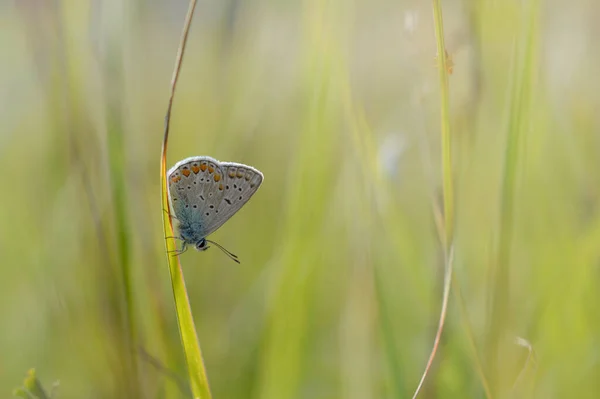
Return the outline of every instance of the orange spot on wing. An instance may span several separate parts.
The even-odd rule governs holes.
[[[213,167],[209,165],[208,168],[209,173],[213,173],[214,172],[214,168]]]
[[[206,171],[207,167],[207,165],[205,164],[201,164],[200,167],[201,171],[204,171],[202,172]]]
[[[219,190],[222,191],[223,189],[223,184],[220,184],[219,186]]]
[[[200,171],[200,169],[197,165],[193,165],[192,168],[191,168],[195,175],[196,174]]]
[[[183,168],[181,173],[185,176],[188,177],[190,174],[191,173],[189,169],[185,168]]]
[[[213,178],[215,182],[217,182],[221,180],[221,176],[219,174],[215,174]]]
[[[237,176],[238,178],[242,178],[244,175],[243,171],[239,170],[237,172]]]

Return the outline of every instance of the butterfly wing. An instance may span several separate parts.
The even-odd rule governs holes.
[[[210,157],[204,156],[198,156],[185,159],[179,162],[169,170],[168,176],[171,205],[177,218],[192,223],[197,238],[203,238],[214,232],[235,214],[252,196],[258,189],[262,183],[263,177],[262,173],[256,169],[243,164],[227,162],[222,163]]]
[[[255,168],[243,164],[228,162],[219,164],[225,176],[224,183],[224,194],[217,210],[218,217],[212,219],[208,222],[206,227],[209,234],[215,231],[228,220],[251,198],[261,185],[263,180],[263,174]]]
[[[218,161],[210,157],[204,156],[186,158],[179,162],[170,169],[168,174],[169,188],[169,195],[175,215],[179,220],[192,228],[196,240],[206,237],[210,232],[207,226],[214,224],[214,220],[219,218],[217,209],[225,193],[223,181],[224,173]]]

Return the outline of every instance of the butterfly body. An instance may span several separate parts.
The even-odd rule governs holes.
[[[262,173],[253,167],[233,162],[220,162],[208,156],[194,156],[178,162],[168,171],[169,194],[170,204],[179,223],[179,237],[183,242],[183,251],[187,245],[192,245],[198,250],[204,250],[208,249],[206,237],[215,231],[234,215],[252,196],[258,189],[262,183],[263,177]]]
[[[198,250],[205,250],[209,247],[206,246],[206,236],[201,233],[204,229],[201,222],[199,220],[198,222],[190,221],[184,217],[182,222],[180,222],[178,227],[179,229],[180,237],[186,247],[189,244],[193,245]]]

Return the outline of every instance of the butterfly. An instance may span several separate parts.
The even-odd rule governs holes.
[[[215,244],[234,260],[239,263],[236,256],[215,242],[208,240],[207,236],[213,233],[243,207],[259,188],[263,181],[263,175],[259,170],[243,164],[231,162],[221,162],[207,156],[195,156],[178,161],[168,172],[169,198],[171,207],[178,222],[179,238],[183,241],[182,248],[176,252],[180,254],[186,251],[188,245],[194,246],[199,252],[209,249],[208,243]]]

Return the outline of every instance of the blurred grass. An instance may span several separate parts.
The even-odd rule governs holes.
[[[418,397],[422,390],[423,385],[432,370],[432,366],[439,349],[445,325],[452,279],[454,259],[454,170],[452,160],[452,139],[451,130],[448,75],[452,73],[454,64],[445,46],[445,36],[443,26],[443,15],[442,6],[439,0],[432,1],[437,54],[440,95],[440,114],[442,189],[443,223],[441,221],[442,217],[435,201],[432,207],[440,240],[443,246],[444,279],[438,326],[433,342],[431,351],[421,377],[413,395],[413,399]]]
[[[13,391],[14,396],[23,398],[27,399],[32,397],[40,399],[51,399],[56,387],[58,387],[58,382],[52,386],[52,390],[48,391],[43,387],[41,382],[37,377],[34,369],[30,369],[27,373],[27,375],[23,382],[23,386],[18,388]]]
[[[123,319],[119,334],[124,340],[121,350],[127,377],[125,385],[128,397],[142,397],[138,375],[138,359],[137,350],[139,346],[137,334],[136,312],[135,299],[133,293],[133,266],[131,262],[131,248],[130,241],[132,233],[130,228],[127,201],[125,166],[124,128],[123,123],[120,87],[122,78],[121,69],[115,65],[122,61],[120,55],[110,53],[116,50],[108,49],[109,56],[104,74],[105,84],[108,89],[107,100],[107,136],[109,175],[111,183],[111,197],[114,208],[114,229],[116,236],[116,253],[118,269],[120,273],[117,279],[120,287],[119,293],[122,298],[119,302]]]
[[[409,396],[416,385],[435,333],[443,278],[442,254],[431,206],[442,182],[439,99],[433,20],[428,2],[216,2],[199,4],[180,81],[169,149],[169,164],[183,157],[202,154],[253,165],[265,173],[265,183],[253,200],[212,237],[242,257],[239,267],[215,251],[185,253],[182,259],[193,312],[214,397],[383,398]],[[0,70],[3,131],[0,137],[0,167],[12,184],[0,198],[0,249],[3,253],[0,310],[0,391],[8,395],[32,366],[47,381],[61,380],[59,397],[119,397],[133,380],[128,359],[122,265],[129,264],[131,302],[138,342],[158,363],[138,354],[138,379],[144,397],[185,397],[174,376],[187,376],[164,258],[156,164],[174,52],[187,2],[36,2],[28,0],[0,4],[0,43],[5,54]],[[497,397],[594,398],[600,394],[598,279],[600,252],[598,96],[597,4],[593,2],[471,2],[443,2],[446,45],[455,65],[449,82],[455,175],[455,278],[465,302],[451,301],[441,346],[422,398],[485,397],[476,353]],[[538,359],[512,387],[527,358],[528,350],[512,342],[518,336],[531,343]],[[518,154],[506,150],[508,137],[518,140]],[[123,195],[115,202],[112,183],[119,180]],[[490,277],[494,264],[503,269],[504,276]],[[492,296],[503,315],[493,311]],[[501,210],[511,200],[511,212]]]
[[[536,36],[538,27],[537,20],[539,2],[533,1],[523,9],[524,15],[521,27],[523,31],[516,41],[512,61],[511,87],[509,93],[509,107],[507,126],[507,134],[502,174],[502,184],[500,192],[499,228],[497,250],[497,258],[490,268],[490,304],[488,342],[487,353],[489,357],[487,371],[491,378],[491,387],[496,397],[503,397],[510,392],[511,381],[516,380],[522,359],[515,358],[514,351],[509,346],[514,346],[515,336],[511,336],[512,324],[512,310],[514,306],[510,299],[510,264],[512,248],[514,216],[514,200],[517,187],[517,173],[520,157],[521,137],[526,132],[531,98],[534,87],[533,76],[536,66]]]

